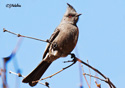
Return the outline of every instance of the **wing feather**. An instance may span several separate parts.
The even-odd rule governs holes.
[[[48,43],[45,50],[43,55],[43,59],[44,59],[46,55],[49,51],[49,46],[50,48],[51,43],[58,35],[60,31],[59,29],[55,29],[54,33],[52,34],[49,40],[50,43]]]

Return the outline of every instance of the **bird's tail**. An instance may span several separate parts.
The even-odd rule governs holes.
[[[44,73],[50,65],[51,63],[52,62],[48,63],[47,61],[41,61],[41,62],[31,73],[22,80],[22,82],[26,83],[30,83],[28,84],[33,87],[34,86],[39,82],[32,82],[35,81],[39,80]]]

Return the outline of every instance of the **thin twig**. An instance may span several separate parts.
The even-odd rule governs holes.
[[[90,77],[90,88],[91,88],[91,75]],[[90,76],[91,74],[90,67],[89,69],[88,67],[89,71]],[[89,61],[87,60],[88,65],[89,63]]]
[[[82,63],[95,71],[103,77],[105,78],[105,82],[109,84],[110,88],[113,88],[111,87],[116,88],[114,84],[111,82],[109,78],[108,78],[98,70],[93,67],[90,65],[84,62],[76,57],[77,61],[78,61]]]
[[[87,79],[85,75],[83,73],[83,77],[84,76],[86,82],[89,88],[90,88],[90,86]],[[81,65],[82,69],[83,72],[84,73],[83,65]]]
[[[40,39],[27,36],[26,36],[19,34],[9,31],[4,28],[3,27],[3,32],[7,32],[18,36],[19,37],[23,37],[32,39],[45,42],[50,43],[49,40],[42,40]]]
[[[17,73],[10,71],[8,72],[11,74],[13,74],[19,76],[17,77],[21,77],[25,78],[26,77],[20,74],[21,73]]]
[[[21,73],[17,73],[10,71],[8,72],[11,74],[13,74],[19,76],[17,77],[21,77],[25,78],[26,77],[20,74]],[[40,82],[37,82],[43,85],[49,87],[47,88],[51,88],[48,86],[48,82],[45,82],[45,84]]]
[[[95,76],[85,73],[82,74],[85,75],[96,78],[102,81],[106,81],[105,80],[100,78],[96,76]]]
[[[48,78],[50,78],[61,72],[70,67],[76,63],[76,60],[75,62],[73,58],[73,60],[74,62],[68,66],[57,72],[49,76],[36,81],[33,81],[33,83],[36,82],[40,82],[38,81],[44,80]],[[69,60],[68,62],[70,62]]]

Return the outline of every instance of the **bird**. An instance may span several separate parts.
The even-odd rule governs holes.
[[[46,47],[44,52],[42,60],[34,70],[21,81],[24,83],[29,83],[29,85],[33,87],[34,86],[39,82],[34,82],[32,81],[36,81],[40,79],[47,69],[51,64],[52,62],[61,57],[65,57],[69,55],[75,47],[77,43],[79,34],[79,30],[76,24],[77,24],[79,17],[82,14],[78,14],[75,9],[71,5],[67,3],[67,7],[68,6],[66,11],[60,23],[56,28],[53,33],[48,40],[49,42]]]

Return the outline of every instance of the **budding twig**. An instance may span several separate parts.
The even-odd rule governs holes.
[[[7,32],[13,34],[18,36],[16,37],[23,37],[32,39],[44,42],[50,43],[49,40],[42,40],[40,39],[27,36],[26,36],[19,34],[9,31],[4,28],[3,27],[3,32]]]

